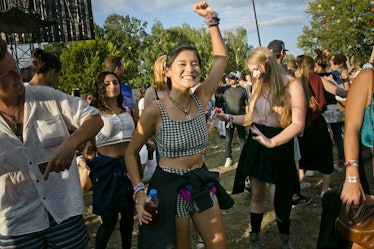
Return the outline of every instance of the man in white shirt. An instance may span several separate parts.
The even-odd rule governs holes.
[[[89,106],[84,100],[70,96],[62,92],[49,87],[37,86],[24,86],[20,72],[17,67],[14,59],[8,51],[5,41],[0,39],[0,187],[0,248],[84,248],[87,244],[89,239],[82,215],[84,211],[84,206],[75,157],[75,151],[78,147],[83,145],[100,130],[103,124],[97,109]]]

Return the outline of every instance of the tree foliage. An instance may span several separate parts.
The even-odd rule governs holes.
[[[323,49],[328,48],[333,53],[342,53],[348,57],[353,56],[357,58],[368,58],[370,54],[374,40],[373,32],[374,22],[373,14],[374,10],[374,5],[368,0],[318,0],[316,1],[309,1],[308,7],[306,13],[311,17],[310,26],[303,28],[303,33],[298,40],[298,46],[304,50],[312,53],[314,49]]]
[[[125,17],[115,14],[108,17],[105,21],[103,26],[104,32],[104,36],[105,40],[113,43],[117,47],[120,56],[122,56],[125,62],[125,71],[124,78],[120,79],[128,83],[132,87],[134,87],[133,83],[134,77],[138,72],[138,66],[141,62],[140,56],[146,48],[146,43],[148,35],[146,31],[147,23],[135,18],[128,15],[124,16]]]
[[[224,36],[226,41],[226,44],[229,56],[229,62],[227,67],[226,72],[236,71],[240,71],[241,72],[246,71],[245,60],[247,51],[251,50],[253,47],[248,45],[247,38],[247,34],[246,30],[242,27],[238,27],[235,32],[229,31],[225,32]]]
[[[79,88],[81,93],[89,92],[92,88],[93,81],[104,68],[103,64],[105,59],[109,55],[113,55],[118,54],[118,50],[116,49],[115,45],[110,42],[100,39],[94,39],[96,40],[76,41],[66,43],[67,47],[63,49],[60,58],[62,65],[62,74],[60,77],[59,89],[67,93],[71,93],[72,89]]]
[[[165,29],[159,21],[155,21],[151,29],[150,35],[146,31],[147,27],[147,23],[135,18],[113,14],[106,19],[102,28],[95,24],[96,40],[78,41],[48,45],[49,50],[53,51],[60,56],[62,64],[62,74],[60,78],[60,90],[70,94],[73,88],[79,88],[81,93],[91,90],[92,84],[98,73],[102,71],[105,58],[110,55],[117,55],[122,57],[124,61],[125,71],[124,77],[121,80],[127,83],[133,88],[138,88],[148,83],[153,84],[153,68],[155,60],[160,56],[168,53],[169,50],[177,45],[184,44],[189,44],[195,47],[200,53],[202,64],[202,81],[207,76],[213,63],[212,48],[209,31],[206,27],[197,28],[193,28],[186,24],[176,27]],[[246,30],[241,27],[236,30],[231,32],[225,32],[224,38],[229,52],[229,64],[227,72],[235,70],[243,71],[246,52],[252,48],[248,46]]]

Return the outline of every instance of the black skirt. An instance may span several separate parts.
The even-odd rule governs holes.
[[[325,119],[321,115],[317,118],[316,118],[310,126],[304,130],[303,136],[298,138],[301,156],[300,164],[300,168],[306,170],[315,170],[319,171],[324,174],[330,174],[334,171],[332,144]]]
[[[276,184],[277,186],[290,185],[285,187],[288,189],[292,188],[295,194],[298,191],[299,187],[298,173],[296,169],[294,158],[294,144],[293,139],[282,145],[272,148],[267,148],[256,141],[252,139],[252,134],[250,133],[244,146],[241,153],[236,173],[233,190],[233,194],[244,191],[244,179],[248,176],[252,176],[261,181]],[[270,138],[275,136],[281,132],[284,128],[275,128],[257,124],[253,124],[267,137]]]

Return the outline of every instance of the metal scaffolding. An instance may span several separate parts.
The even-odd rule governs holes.
[[[16,7],[25,12],[33,14],[44,20],[52,21],[56,24],[47,27],[41,28],[32,33],[2,33],[1,36],[6,40],[10,47],[12,54],[17,61],[19,67],[22,68],[25,63],[29,60],[32,50],[36,47],[41,47],[41,43],[52,42],[59,42],[95,39],[91,0],[11,0],[0,0],[0,11],[3,12],[15,7]]]

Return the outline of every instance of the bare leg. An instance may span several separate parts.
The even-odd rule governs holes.
[[[177,240],[176,249],[191,249],[190,238],[190,218],[188,217],[177,217],[176,220],[176,234]]]
[[[198,232],[202,238],[204,242],[206,249],[227,249],[227,241],[220,209],[218,203],[219,202],[214,202],[213,207],[206,210],[200,213],[194,214],[192,218],[194,224]]]
[[[263,213],[264,211],[264,206],[266,194],[266,183],[264,182],[262,182],[252,177],[251,178],[251,195],[250,208],[250,212],[255,213]]]

